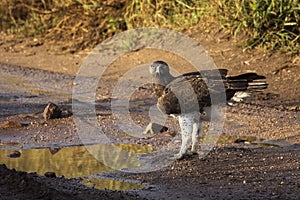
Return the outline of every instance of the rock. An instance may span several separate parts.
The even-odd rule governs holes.
[[[56,176],[55,172],[47,172],[43,175],[46,177],[51,178],[56,178]]]
[[[43,114],[43,118],[44,116],[45,121],[51,119],[60,118],[61,116],[62,110],[55,104],[51,102],[49,102],[45,108]]]
[[[57,153],[61,148],[49,148],[50,153],[53,155]]]
[[[7,157],[12,158],[17,158],[21,156],[21,153],[19,151],[15,151],[7,155]]]
[[[235,140],[234,143],[246,143],[248,141],[245,139],[241,139],[239,138]]]
[[[0,128],[4,128],[2,129],[9,128],[22,127],[27,125],[28,124],[23,124],[18,122],[12,121],[7,121],[3,122],[0,126]]]

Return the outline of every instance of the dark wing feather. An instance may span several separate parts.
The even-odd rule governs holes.
[[[227,69],[214,69],[210,70],[204,70],[193,72],[186,73],[179,76],[177,77],[182,77],[182,76],[186,77],[191,76],[198,76],[198,75],[205,78],[212,79],[220,79],[220,77],[224,79],[226,78],[228,71]]]
[[[186,77],[182,76],[177,78],[167,85],[161,96],[158,100],[158,108],[163,112],[167,114],[174,114],[187,113],[197,111],[202,111],[204,107],[211,105],[210,93],[204,79],[199,75],[191,75]]]
[[[180,79],[184,77],[203,77],[210,80],[219,80],[221,76],[222,79],[226,79],[227,74],[228,70],[226,69],[214,69],[212,70],[204,70],[193,72],[186,73],[181,75],[177,77],[173,77],[173,79],[169,79],[171,80],[166,84],[168,84],[174,80],[176,79]],[[158,83],[154,83],[153,86],[154,87],[156,96],[159,97],[162,95],[164,88],[165,90],[165,85],[162,85]],[[162,77],[161,77],[158,79],[162,79]],[[159,81],[158,81],[156,82],[161,82]]]
[[[235,92],[239,91],[256,92],[262,91],[268,87],[268,85],[266,82],[266,77],[255,73],[247,73],[239,75],[227,77],[227,79],[224,85],[225,85],[226,90],[227,100],[229,100],[234,96]]]
[[[265,79],[267,77],[260,75],[259,75],[255,73],[247,73],[239,75],[236,76],[232,76],[228,77],[228,80],[247,80],[248,82],[261,79]]]
[[[158,108],[163,112],[167,114],[174,114],[187,113],[197,111],[203,111],[203,107],[211,106],[211,104],[222,104],[231,99],[237,91],[250,91],[248,92],[260,91],[267,88],[268,85],[265,80],[264,76],[257,75],[256,73],[249,73],[243,74],[236,76],[226,77],[227,71],[226,69],[221,75],[210,73],[213,72],[218,72],[213,70],[207,70],[207,74],[204,78],[205,73],[201,73],[201,75],[197,72],[185,74],[176,78],[167,85],[162,92],[158,100]],[[210,102],[213,98],[214,102]]]

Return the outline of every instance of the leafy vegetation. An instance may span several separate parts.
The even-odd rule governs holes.
[[[261,46],[270,50],[279,50],[292,53],[299,53],[300,33],[300,4],[299,0],[205,0],[201,1],[195,0],[123,0],[119,1],[111,0],[104,0],[102,1],[92,0],[2,0],[0,7],[0,30],[8,34],[13,34],[18,36],[33,37],[42,36],[47,39],[62,44],[67,51],[76,51],[95,46],[104,39],[124,30],[140,27],[165,27],[181,31],[184,31],[198,24],[205,24],[213,22],[226,30],[230,30],[233,36],[241,34],[246,34],[249,38],[243,45],[245,49]],[[211,28],[211,26],[204,26]]]
[[[222,27],[231,29],[234,35],[236,35],[241,31],[245,32],[251,37],[245,44],[246,48],[251,48],[258,45],[262,46],[268,49],[279,49],[290,52],[294,52],[299,51],[300,33],[300,0],[215,0],[215,2],[218,6],[218,13],[220,13],[219,20]]]

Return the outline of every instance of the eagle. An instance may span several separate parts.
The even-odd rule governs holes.
[[[234,101],[240,102],[244,98],[249,97],[252,92],[262,91],[267,88],[266,77],[255,73],[246,73],[234,76],[228,76],[228,69],[221,69],[205,70],[187,73],[175,77],[170,74],[170,68],[166,62],[160,60],[152,63],[149,69],[154,81],[154,90],[157,97],[157,108],[163,113],[177,118],[179,123],[181,135],[181,145],[179,153],[173,156],[176,159],[181,159],[188,155],[187,150],[189,146],[192,142],[191,153],[197,153],[198,144],[201,122],[205,118],[201,117],[209,113],[212,104],[212,95],[214,98],[214,104],[218,104],[223,105],[229,102]],[[144,133],[151,132],[152,124],[151,121]],[[209,120],[206,116],[205,120]]]

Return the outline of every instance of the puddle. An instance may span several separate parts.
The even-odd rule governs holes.
[[[103,179],[95,177],[93,177],[91,178],[83,179],[82,184],[87,186],[89,187],[93,187],[97,189],[105,189],[122,191],[127,190],[140,189],[144,189],[146,186],[143,184],[141,184],[133,182],[126,182],[118,180],[113,180]]]
[[[25,149],[18,150],[21,154],[21,156],[17,158],[9,158],[8,155],[12,153],[12,150],[0,150],[0,163],[5,164],[8,168],[17,170],[18,171],[35,172],[43,176],[47,172],[54,172],[58,176],[64,176],[68,178],[80,177],[84,179],[82,183],[88,186],[92,186],[99,189],[122,190],[127,190],[144,188],[145,186],[137,183],[106,179],[96,177],[97,174],[114,170],[100,162],[89,152],[85,146],[71,146],[73,147],[55,148]],[[134,154],[145,153],[153,151],[150,145],[143,146],[135,144],[116,144],[116,145],[120,151],[127,151]],[[88,145],[89,150],[93,149],[98,150],[107,149],[108,145],[98,145]],[[138,165],[137,160],[133,160],[129,163]],[[113,157],[115,162],[120,162],[119,158]],[[128,157],[127,160],[133,158],[135,157]],[[112,152],[112,157],[116,154]]]

